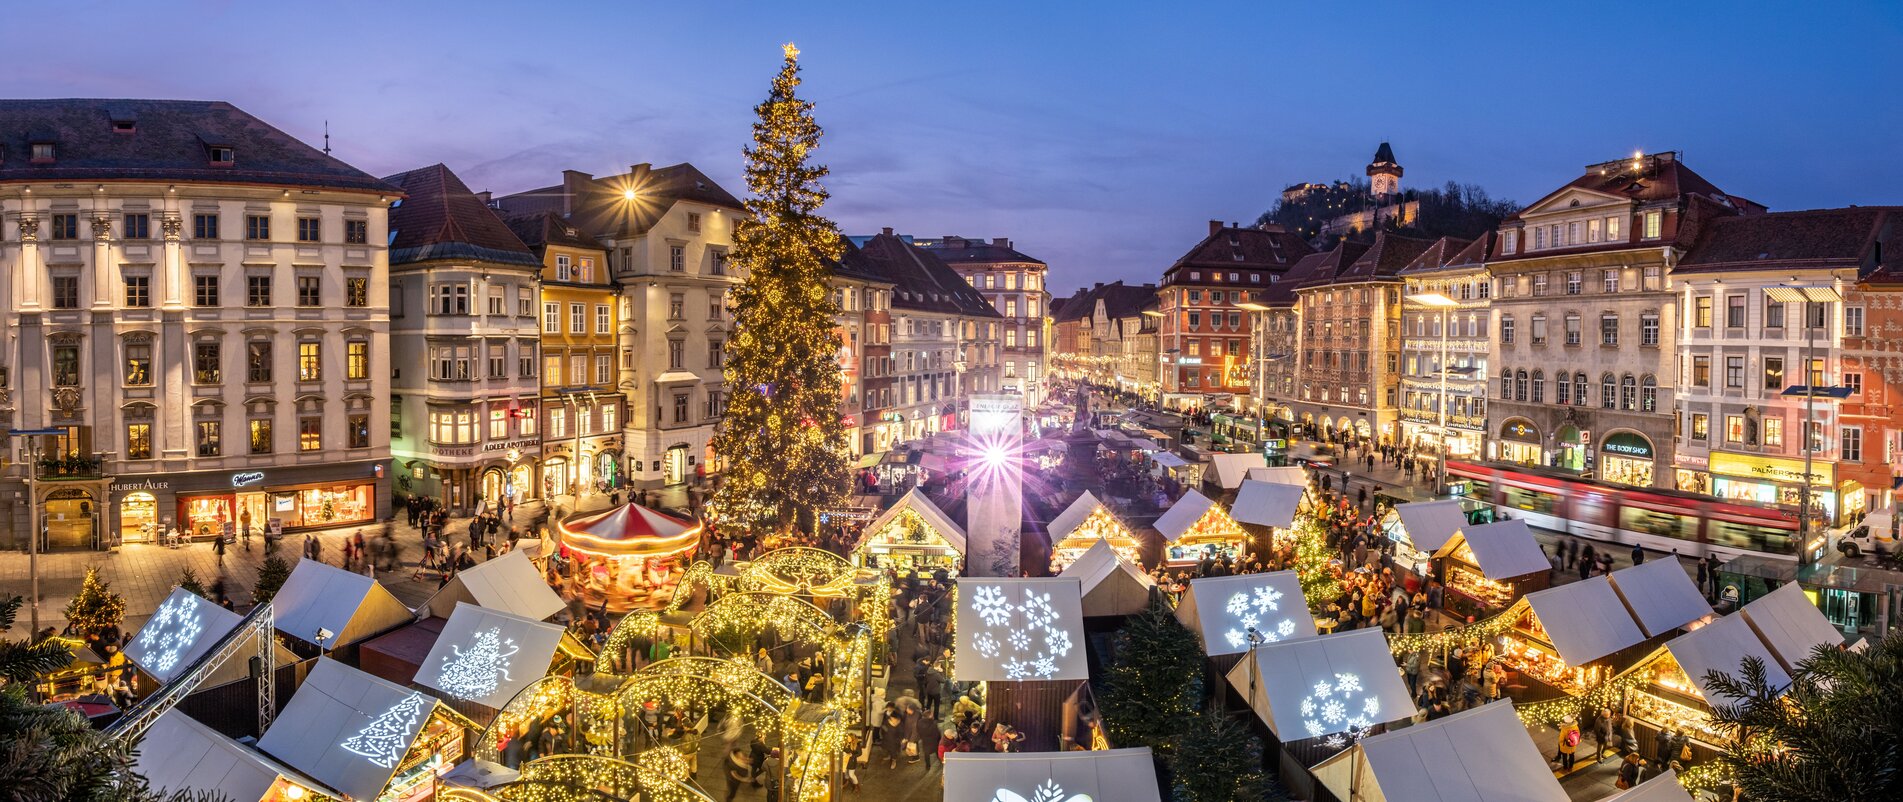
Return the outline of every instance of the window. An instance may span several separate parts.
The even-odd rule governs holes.
[[[1613,374],[1607,373],[1602,376],[1601,383],[1601,407],[1607,409],[1615,409],[1617,404],[1617,389],[1616,380]]]
[[[709,293],[708,299],[709,301],[708,320],[713,321],[723,320],[725,316],[725,293],[716,291]]]
[[[1710,387],[1710,356],[1693,356],[1692,361],[1692,385],[1700,387]]]
[[[346,343],[346,380],[367,380],[369,372],[369,346],[366,341],[358,340],[353,340]],[[492,373],[500,374],[501,359],[493,359],[492,364]]]
[[[299,421],[299,450],[307,452],[322,450],[322,417],[301,417]],[[459,420],[471,414],[467,412],[457,412]]]
[[[69,213],[51,215],[51,238],[57,240],[70,240],[77,239],[77,215]]]
[[[1842,426],[1840,430],[1840,458],[1845,461],[1862,462],[1862,431],[1860,426]]]
[[[1500,331],[1499,337],[1502,344],[1510,344],[1514,343],[1515,326],[1513,317],[1509,316],[1503,316],[1500,321],[1499,331]]]
[[[1528,400],[1528,395],[1530,388],[1530,383],[1527,371],[1523,370],[1518,370],[1515,376],[1515,385],[1514,400],[1523,402]]]
[[[1843,310],[1844,336],[1864,336],[1864,307],[1857,307],[1845,306]]]
[[[613,383],[612,370],[613,372],[612,357],[608,354],[596,354],[595,359],[595,385],[607,386]]]
[[[148,343],[127,343],[125,347],[125,363],[124,384],[128,386],[150,386],[152,382],[151,370],[152,366],[152,346]]]
[[[1743,444],[1745,440],[1745,433],[1746,421],[1744,415],[1725,415],[1724,419],[1725,425],[1725,442],[1729,444]]]
[[[1200,328],[1201,322],[1201,314],[1193,311],[1188,313],[1188,327],[1192,330],[1196,330]]]
[[[434,306],[435,313],[441,315],[467,315],[469,311],[468,286],[463,284],[438,284],[433,286]]]
[[[1602,286],[1603,292],[1610,294],[1619,292],[1620,278],[1620,272],[1616,269],[1603,270],[1602,281]]]
[[[1785,385],[1785,361],[1783,357],[1765,356],[1763,360],[1763,391],[1768,394],[1780,393]]]
[[[1763,444],[1768,447],[1783,447],[1783,418],[1774,416],[1766,416],[1761,421],[1761,437]]]
[[[489,411],[489,431],[488,438],[492,440],[506,440],[509,435],[509,412],[506,408],[495,407]]]
[[[1808,374],[1808,384],[1812,387],[1825,387],[1828,383],[1825,376],[1825,368],[1826,360],[1822,358],[1812,358],[1810,362]]]
[[[1741,356],[1726,356],[1725,384],[1726,388],[1743,388],[1745,384],[1745,358]]]
[[[221,438],[221,422],[216,420],[202,420],[196,422],[196,455],[200,457],[216,457],[222,454]]]
[[[673,293],[669,295],[668,310],[668,319],[673,320],[679,320],[684,319],[684,293]]]
[[[1548,282],[1548,276],[1545,274],[1538,274],[1533,277],[1533,285],[1532,294],[1535,296],[1544,296],[1547,294]]]
[[[1657,412],[1657,390],[1655,377],[1647,375],[1640,380],[1640,398],[1641,410],[1647,412]]]
[[[668,344],[669,360],[669,369],[678,369],[682,368],[684,361],[684,341],[680,340],[669,340]]]
[[[560,305],[556,302],[543,302],[543,333],[560,334]]]
[[[688,422],[688,395],[684,393],[677,393],[672,396],[673,404],[673,422],[677,424],[683,424]]]
[[[1813,453],[1821,453],[1825,448],[1824,424],[1819,421],[1806,425],[1808,446]]]
[[[685,250],[683,246],[671,246],[669,252],[669,264],[671,272],[685,272]]]
[[[250,383],[268,383],[272,381],[273,346],[269,340],[250,341],[246,345],[246,380]]]
[[[52,276],[53,309],[77,309],[79,305],[79,278],[75,276]]]
[[[1602,314],[1601,321],[1601,337],[1602,345],[1613,346],[1618,345],[1618,335],[1619,329],[1617,316],[1610,314]]]
[[[317,342],[300,342],[298,346],[298,380],[303,382],[321,381],[321,344]]]
[[[1564,318],[1565,345],[1576,346],[1581,344],[1582,338],[1580,317],[1575,314],[1567,314]]]
[[[124,306],[131,308],[151,308],[150,283],[150,277],[142,275],[128,275],[123,277],[124,291]]]
[[[298,276],[297,281],[297,305],[303,307],[315,307],[321,305],[321,276]]]
[[[1544,315],[1535,314],[1530,319],[1530,336],[1532,344],[1537,345],[1545,344],[1547,340],[1547,320]]]
[[[270,220],[268,216],[258,215],[246,215],[246,240],[262,241],[270,239]]]
[[[1530,392],[1530,401],[1533,403],[1542,403],[1544,399],[1545,375],[1543,370],[1535,370],[1532,374],[1532,384]]]
[[[314,217],[298,217],[297,238],[299,242],[314,243],[321,241],[321,225],[320,218]]]
[[[219,305],[219,276],[215,275],[197,275],[193,276],[194,288],[194,305],[200,307],[215,307]]]
[[[1533,230],[1533,240],[1532,249],[1537,250],[1546,248],[1545,228],[1536,226]]]
[[[1692,413],[1691,418],[1691,430],[1690,437],[1695,440],[1704,441],[1709,439],[1709,416],[1705,413]]]
[[[1557,375],[1555,382],[1555,399],[1557,404],[1564,405],[1571,403],[1571,375],[1563,372]]]
[[[1637,402],[1637,386],[1634,376],[1627,374],[1621,378],[1620,387],[1620,409],[1628,411],[1634,410]]]
[[[194,383],[204,385],[214,385],[222,382],[221,349],[219,342],[195,343],[193,354]]]
[[[1640,345],[1645,346],[1659,346],[1660,325],[1658,314],[1641,314],[1641,338]]]
[[[522,378],[536,377],[536,345],[532,343],[520,343],[518,357],[518,370]]]
[[[500,316],[505,314],[505,306],[504,289],[500,287],[491,287],[488,296],[487,313],[491,316]]]
[[[345,242],[349,244],[367,244],[368,239],[367,230],[367,220],[345,220]]]
[[[249,433],[249,454],[268,454],[273,452],[272,422],[268,417],[248,420]]]
[[[1616,216],[1606,217],[1604,222],[1605,238],[1607,242],[1616,242],[1620,240],[1620,218]]]
[[[1862,392],[1862,374],[1859,372],[1846,372],[1842,374],[1842,386],[1848,390],[1850,395],[1860,395]]]
[[[1712,324],[1712,298],[1708,296],[1697,296],[1694,300],[1693,325],[1700,328],[1710,328]]]
[[[1503,238],[1502,253],[1507,254],[1512,254],[1516,252],[1518,241],[1518,232],[1510,231],[1505,233]]]
[[[1768,329],[1782,329],[1785,324],[1785,304],[1770,300],[1767,295],[1764,313],[1764,327]]]
[[[572,264],[571,259],[568,255],[557,255],[556,260],[556,280],[560,282],[568,282],[573,280]]]
[[[271,305],[271,277],[267,275],[247,275],[246,280],[246,307],[267,307]]]
[[[560,379],[563,360],[560,354],[546,354],[544,358],[543,377],[550,386],[562,386]]]
[[[150,238],[149,228],[150,218],[148,213],[124,214],[122,228],[123,238],[131,240],[142,240]]]
[[[352,277],[345,280],[346,295],[344,304],[348,307],[367,307],[368,279],[361,277]]]
[[[1581,229],[1581,224],[1576,221],[1567,223],[1567,245],[1577,245],[1582,244]]]
[[[370,448],[370,416],[366,413],[356,413],[347,416],[347,438],[346,447],[352,449]]]
[[[80,361],[79,346],[73,343],[53,346],[53,360],[54,386],[63,387],[79,386],[80,377]]]
[[[588,355],[583,353],[572,353],[570,357],[570,362],[568,378],[571,385],[585,385],[588,380]]]
[[[687,226],[689,231],[694,232],[698,232],[702,230],[701,214],[696,212],[691,212],[687,214]]]
[[[488,377],[494,379],[506,378],[506,345],[499,343],[493,343],[488,346]]]
[[[587,305],[580,303],[571,303],[569,307],[570,317],[570,333],[575,334],[584,334],[587,330]]]
[[[1582,293],[1583,287],[1583,279],[1581,271],[1572,271],[1567,274],[1566,283],[1566,295],[1578,295]]]
[[[1662,221],[1662,211],[1650,211],[1645,213],[1643,220],[1644,230],[1643,239],[1657,239],[1661,237]]]
[[[611,333],[611,323],[610,306],[605,304],[598,304],[594,306],[595,316],[595,334],[607,334]]]
[[[1745,326],[1746,319],[1745,308],[1745,295],[1729,295],[1726,297],[1727,305],[1726,327],[1731,328],[1741,328]]]
[[[707,418],[714,418],[724,416],[727,405],[725,392],[718,390],[709,390],[707,398]],[[604,409],[604,413],[611,412],[613,407]]]
[[[1597,243],[1601,241],[1601,221],[1597,219],[1587,221],[1587,240],[1591,243]]]
[[[1589,378],[1584,371],[1574,374],[1574,401],[1575,405],[1586,405],[1588,402],[1588,394]]]
[[[126,428],[126,459],[143,460],[152,459],[151,432],[151,423],[129,423]]]
[[[219,235],[219,218],[216,213],[209,214],[195,214],[193,218],[194,239],[217,239]]]

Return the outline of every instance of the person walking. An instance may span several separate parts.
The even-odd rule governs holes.
[[[226,551],[226,543],[223,534],[219,534],[214,537],[214,549],[217,566],[222,569],[224,565],[224,559]]]
[[[1577,565],[1578,576],[1582,580],[1587,579],[1596,561],[1595,548],[1590,544],[1585,544],[1582,549]]]
[[[1645,561],[1646,557],[1644,550],[1641,545],[1634,545],[1630,555],[1634,566],[1641,565]]]
[[[1568,716],[1563,720],[1558,739],[1558,745],[1556,762],[1560,765],[1561,770],[1567,772],[1572,771],[1576,758],[1576,751],[1581,739],[1581,731],[1574,717]]]

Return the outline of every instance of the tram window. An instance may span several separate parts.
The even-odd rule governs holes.
[[[1620,529],[1663,537],[1669,537],[1689,541],[1697,541],[1698,521],[1696,517],[1664,513],[1630,506],[1622,508],[1620,518]]]
[[[1554,512],[1558,503],[1558,496],[1549,493],[1534,491],[1516,487],[1509,487],[1506,491],[1506,504],[1511,507],[1536,513],[1549,514]]]
[[[1491,503],[1494,499],[1492,483],[1488,480],[1478,479],[1466,479],[1468,486],[1466,497],[1477,500]]]
[[[1789,532],[1776,528],[1726,521],[1712,521],[1709,531],[1712,544],[1769,553],[1789,554],[1794,552]]]
[[[1575,497],[1574,506],[1569,517],[1576,522],[1604,526],[1612,525],[1611,514],[1614,505],[1604,496],[1588,492],[1579,492]]]

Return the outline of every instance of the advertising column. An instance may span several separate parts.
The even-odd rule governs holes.
[[[968,539],[966,561],[966,575],[1014,577],[1019,574],[1022,519],[1022,443],[1021,398],[1017,396],[978,395],[972,397],[970,434],[973,458],[967,471],[970,483]]]

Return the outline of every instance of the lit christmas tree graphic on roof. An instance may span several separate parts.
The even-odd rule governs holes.
[[[425,703],[422,694],[413,692],[377,717],[340,745],[344,750],[366,757],[375,765],[385,768],[393,768],[407,749],[424,711]]]

